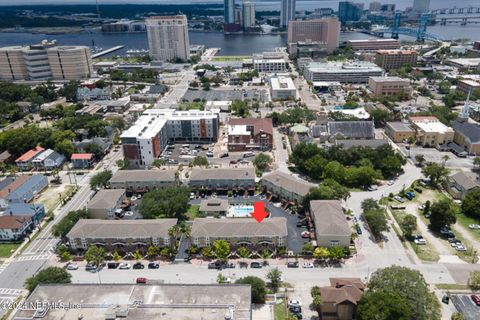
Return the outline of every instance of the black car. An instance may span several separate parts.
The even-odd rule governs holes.
[[[141,263],[139,262],[137,263],[136,263],[131,267],[134,269],[144,269],[145,266]]]
[[[421,188],[417,187],[415,187],[414,190],[419,193],[422,193],[423,191]]]
[[[221,268],[220,265],[216,264],[218,263],[212,262],[214,263],[209,263],[208,265],[208,269],[219,269]]]
[[[259,262],[251,262],[250,267],[253,268],[262,268],[262,264]]]
[[[222,153],[220,156],[220,158],[225,158],[229,156],[229,154],[227,153]]]
[[[115,262],[111,262],[107,263],[107,268],[110,269],[117,269],[119,265],[119,263]]]
[[[299,263],[296,261],[294,262],[288,262],[287,265],[288,268],[297,268],[299,267]]]
[[[159,264],[154,262],[150,262],[148,265],[148,269],[159,269]]]
[[[239,265],[240,268],[244,268],[247,269],[248,267],[248,263],[244,262],[240,262]]]
[[[290,306],[289,309],[289,311],[295,315],[297,314],[301,314],[302,310],[300,306]]]

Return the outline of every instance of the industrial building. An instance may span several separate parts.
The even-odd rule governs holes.
[[[383,76],[384,72],[382,69],[373,63],[369,62],[362,62],[358,61],[356,62],[315,62],[307,63],[304,68],[304,74],[306,79],[313,82],[324,81],[337,81],[343,83],[367,83],[370,77],[379,76]]]

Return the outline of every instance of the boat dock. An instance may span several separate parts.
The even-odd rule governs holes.
[[[125,47],[124,45],[119,45],[106,50],[100,52],[93,55],[92,56],[93,59],[97,58],[110,53],[121,49]]]

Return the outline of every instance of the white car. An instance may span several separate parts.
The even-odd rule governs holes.
[[[463,251],[463,252],[467,251],[467,249],[464,245],[460,243],[461,244],[459,244],[456,246],[455,247],[456,250],[459,251]]]
[[[118,268],[118,269],[127,270],[125,269],[130,269],[130,267],[131,267],[129,263],[120,263],[119,267]]]
[[[67,263],[66,269],[69,270],[77,270],[79,268],[77,264],[69,263],[68,265]]]
[[[133,212],[131,211],[126,211],[124,214],[124,216],[129,217],[133,216]]]
[[[190,199],[195,199],[195,193],[192,192],[190,195]]]
[[[418,245],[426,245],[427,243],[425,239],[423,238],[416,238],[418,239],[414,239],[414,243]]]
[[[304,263],[302,266],[302,268],[314,268],[314,267],[313,263]]]
[[[421,204],[423,205],[419,205],[418,208],[421,212],[422,211],[425,209],[425,204]]]
[[[480,225],[476,224],[471,224],[467,226],[471,229],[480,229]]]
[[[390,186],[394,184],[396,182],[393,180],[389,180],[387,183],[388,186]]]
[[[373,185],[369,187],[368,186],[368,191],[374,191],[378,190],[378,186],[377,185]]]
[[[301,305],[301,302],[298,300],[291,299],[293,300],[289,300],[287,304],[288,307],[294,306],[295,307],[301,307],[302,303]]]
[[[301,233],[301,237],[304,238],[309,238],[310,236],[310,232],[308,231],[304,231]]]

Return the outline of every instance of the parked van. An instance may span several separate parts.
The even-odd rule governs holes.
[[[243,155],[244,158],[251,157],[255,156],[255,153],[251,151],[247,152],[246,151]]]

